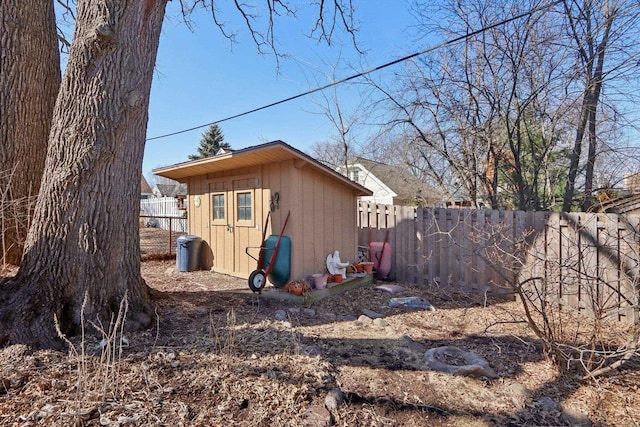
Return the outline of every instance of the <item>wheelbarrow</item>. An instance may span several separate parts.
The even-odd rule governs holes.
[[[257,258],[250,254],[249,250],[257,247],[247,247],[245,250],[246,254],[257,261],[257,269],[250,274],[248,280],[249,288],[254,292],[261,293],[266,283],[266,278],[271,275],[276,267],[276,263],[283,237],[284,232],[290,216],[290,211],[287,215],[281,231],[279,235],[266,238],[266,232],[268,225],[271,212],[268,212],[262,234],[262,241],[259,250],[259,254]],[[281,274],[279,278],[276,278],[274,285],[284,285],[288,280],[288,271],[287,274]],[[270,245],[275,240],[272,248]]]

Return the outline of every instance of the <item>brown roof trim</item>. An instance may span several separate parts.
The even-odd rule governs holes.
[[[633,195],[622,196],[618,198],[610,200],[594,206],[590,210],[595,212],[614,213],[622,214],[632,212],[636,210],[640,209],[640,194],[631,194]]]
[[[300,161],[300,167],[308,165],[353,189],[357,196],[369,196],[373,193],[363,186],[352,181],[343,175],[319,162],[301,151],[279,140],[241,149],[215,156],[189,161],[155,169],[151,172],[157,175],[183,182],[189,177],[215,172],[221,172],[249,166],[256,166],[268,163],[289,160]]]
[[[152,193],[152,189],[145,177],[142,174],[141,179],[141,194],[147,194]]]

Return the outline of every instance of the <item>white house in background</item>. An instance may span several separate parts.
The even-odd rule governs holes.
[[[372,196],[359,197],[359,201],[379,204],[396,205],[413,205],[437,207],[444,207],[447,203],[446,197],[441,191],[430,185],[423,182],[406,168],[401,166],[394,166],[362,158],[356,158],[348,163],[348,171],[343,165],[336,170],[347,176],[353,181],[362,185],[373,192]]]
[[[184,202],[186,198],[187,194],[187,188],[186,184],[177,183],[173,184],[156,184],[152,189],[153,196],[157,198],[168,197],[173,197],[177,200],[178,204],[178,208],[182,210],[186,209]]]

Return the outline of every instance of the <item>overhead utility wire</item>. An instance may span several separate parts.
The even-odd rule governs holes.
[[[486,31],[551,7],[562,2],[564,0],[557,0],[544,5],[540,6],[518,15],[498,22],[458,37],[446,41],[418,52],[409,55],[359,73],[325,85],[269,104],[215,121],[201,125],[166,134],[148,138],[146,141],[156,140],[196,130],[204,127],[238,118],[247,115],[303,97],[341,84],[349,81],[372,73],[441,48],[458,42]]]

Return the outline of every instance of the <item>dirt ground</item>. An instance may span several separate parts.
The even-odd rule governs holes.
[[[153,329],[121,338],[117,330],[102,346],[94,336],[72,338],[69,352],[33,351],[18,345],[0,349],[0,426],[70,425],[263,426],[472,426],[569,425],[636,426],[640,424],[640,375],[637,367],[593,381],[580,381],[573,373],[562,376],[541,356],[541,345],[521,320],[520,306],[515,302],[497,302],[444,293],[436,289],[402,284],[406,290],[397,296],[423,296],[436,307],[435,311],[388,308],[389,293],[366,287],[328,298],[307,307],[251,295],[245,281],[207,271],[177,273],[174,261],[144,261],[143,274],[152,289],[158,321]],[[482,355],[496,372],[497,378],[456,376],[430,370],[424,362],[425,350],[449,344]],[[381,314],[380,320],[371,311]]]

